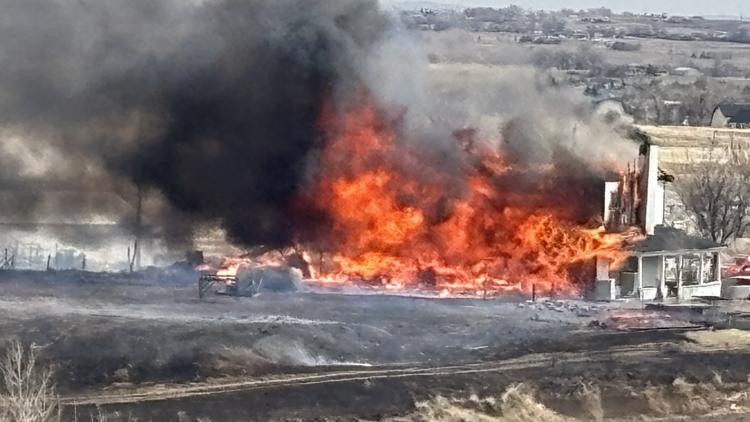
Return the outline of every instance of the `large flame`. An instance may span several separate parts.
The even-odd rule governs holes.
[[[511,174],[533,173],[540,184],[559,176],[556,165],[526,165],[506,162],[497,148],[474,137],[471,132],[459,133],[453,146],[461,158],[441,161],[440,148],[426,148],[417,142],[403,142],[398,131],[398,120],[377,109],[365,94],[357,104],[338,114],[328,109],[320,120],[327,139],[320,158],[320,170],[307,198],[308,205],[319,208],[327,218],[325,231],[306,254],[315,280],[322,283],[365,283],[389,289],[427,288],[444,293],[495,293],[508,290],[574,292],[579,291],[581,278],[591,280],[595,277],[593,261],[599,256],[615,264],[626,256],[621,250],[624,235],[605,233],[603,228],[579,223],[575,208],[565,204],[577,198],[539,199],[537,195],[549,195],[549,189],[505,189]]]

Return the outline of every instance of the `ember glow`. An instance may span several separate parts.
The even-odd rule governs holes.
[[[567,177],[555,163],[528,165],[506,162],[502,153],[488,141],[478,140],[472,131],[456,132],[452,155],[460,156],[458,160],[443,160],[438,152],[401,138],[398,116],[391,116],[376,107],[364,94],[356,104],[337,114],[328,110],[320,120],[328,138],[321,156],[320,171],[306,199],[327,216],[327,230],[315,244],[324,250],[310,250],[305,254],[315,281],[325,284],[365,284],[391,290],[416,288],[433,290],[440,293],[494,294],[506,291],[530,291],[572,293],[579,291],[581,280],[593,281],[593,261],[597,256],[607,258],[615,265],[624,258],[621,248],[627,235],[605,232],[600,223],[583,223],[580,209],[565,192],[576,186],[564,186],[579,181],[576,177]],[[539,183],[525,191],[504,187],[530,175]],[[558,185],[566,187],[557,198],[549,198]],[[595,215],[587,215],[584,220],[595,220]],[[601,195],[588,200],[600,201]]]

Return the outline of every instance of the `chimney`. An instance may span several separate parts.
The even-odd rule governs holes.
[[[664,186],[658,180],[659,147],[655,145],[648,145],[647,147],[644,178],[646,182],[644,200],[642,204],[644,215],[643,221],[645,230],[648,235],[653,235],[656,226],[663,224],[664,214]]]

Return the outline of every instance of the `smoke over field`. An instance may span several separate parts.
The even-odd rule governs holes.
[[[569,199],[562,216],[565,224],[587,225],[599,212],[602,180],[620,169],[623,152],[634,148],[591,114],[589,104],[525,65],[496,68],[428,64],[424,39],[403,29],[375,1],[357,0],[207,1],[57,2],[5,0],[0,25],[0,57],[4,70],[0,77],[0,125],[7,164],[0,175],[2,187],[14,195],[13,205],[0,209],[8,219],[29,218],[37,211],[49,209],[47,190],[114,191],[139,210],[143,192],[149,229],[180,251],[191,245],[196,228],[219,224],[237,246],[330,245],[326,233],[337,213],[320,205],[319,179],[342,169],[331,161],[330,147],[337,142],[330,123],[355,113],[365,97],[394,138],[389,166],[412,150],[421,162],[408,173],[420,185],[440,173],[442,196],[430,199],[430,210],[421,209],[435,221],[457,214],[455,205],[468,190],[468,142],[500,159],[507,168],[486,178],[498,199],[474,214],[512,210],[520,202],[531,208],[548,209],[562,197]],[[93,199],[54,203],[54,211],[58,216],[113,212],[104,201]],[[140,231],[141,219],[128,214],[119,223],[124,227]],[[393,205],[402,210],[415,204],[400,194]],[[519,220],[508,227],[515,229],[526,220]]]
[[[4,165],[3,187],[16,188],[35,182],[42,187],[84,188],[110,185],[126,190],[128,185],[151,187],[166,197],[171,207],[189,216],[190,223],[218,219],[235,240],[244,244],[289,242],[291,234],[288,204],[301,184],[318,139],[315,123],[325,97],[335,95],[341,87],[357,83],[356,65],[387,24],[373,1],[216,1],[193,4],[185,1],[83,2],[8,1],[3,1],[0,54],[4,70],[0,80],[0,118],[7,137],[22,137],[23,149],[16,154],[26,158],[25,169]],[[6,212],[29,213],[38,205],[38,196],[28,195]],[[14,146],[5,142],[6,153]]]

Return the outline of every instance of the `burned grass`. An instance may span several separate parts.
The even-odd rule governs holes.
[[[19,337],[25,344],[37,343],[40,364],[55,366],[55,380],[65,406],[64,421],[101,413],[111,421],[176,419],[193,421],[278,420],[435,420],[565,420],[569,419],[612,420],[643,417],[668,420],[674,415],[711,415],[717,411],[739,414],[746,408],[747,378],[750,366],[744,358],[750,346],[743,331],[617,330],[607,324],[592,326],[591,321],[607,321],[610,305],[556,301],[533,304],[498,300],[440,300],[420,298],[323,294],[265,295],[255,298],[212,297],[199,302],[194,285],[145,286],[141,283],[74,282],[26,279],[3,283],[5,298],[0,300],[0,338]]]

